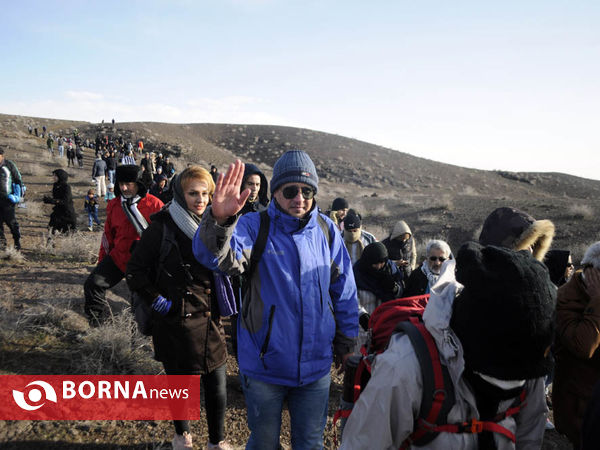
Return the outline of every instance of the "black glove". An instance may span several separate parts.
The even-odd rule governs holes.
[[[55,202],[55,201],[52,197],[45,195],[43,198],[43,203],[48,204],[54,204]]]
[[[370,316],[368,313],[364,313],[360,315],[359,320],[359,325],[364,329],[362,330],[367,331],[369,327],[368,324],[369,324]]]

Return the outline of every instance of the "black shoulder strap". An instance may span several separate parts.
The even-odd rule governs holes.
[[[250,260],[250,265],[245,275],[247,280],[251,279],[257,267],[266,246],[270,225],[270,218],[267,210],[259,212],[260,220],[260,224],[257,238],[252,248]]]
[[[421,446],[431,441],[437,437],[438,432],[426,432],[424,428],[419,428],[418,424],[424,421],[431,424],[446,424],[448,414],[455,403],[455,395],[452,381],[446,366],[441,364],[440,358],[434,341],[422,322],[402,321],[395,327],[395,332],[402,332],[408,336],[415,351],[421,369],[423,386],[421,404],[418,419],[415,423],[415,430],[411,436],[411,443]]]
[[[319,212],[317,216],[318,223],[327,239],[329,247],[331,249],[334,238],[332,231],[327,222],[322,216],[320,212]]]

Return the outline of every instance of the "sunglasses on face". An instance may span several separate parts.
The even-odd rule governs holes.
[[[431,256],[429,258],[430,261],[434,262],[438,260],[441,262],[439,263],[443,263],[447,258],[440,256],[441,257]]]
[[[301,191],[303,198],[307,200],[314,198],[314,190],[310,187],[288,186],[284,188],[283,187],[282,192],[284,198],[289,199],[293,199],[298,195],[298,191]]]

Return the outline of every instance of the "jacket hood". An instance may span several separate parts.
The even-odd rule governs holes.
[[[259,175],[261,182],[261,184],[258,195],[258,199],[259,203],[263,205],[267,205],[269,201],[268,192],[268,182],[265,175],[262,172],[256,165],[250,163],[246,163],[245,166],[242,184],[240,188],[240,192],[244,190],[244,185],[248,177],[252,175]]]
[[[61,169],[57,169],[52,172],[53,175],[57,176],[59,184],[60,183],[65,183],[68,181],[69,175],[65,170]]]
[[[564,279],[565,271],[567,267],[568,261],[570,255],[570,251],[566,250],[549,250],[545,256],[544,262],[549,272],[551,281],[557,286],[564,283]]]
[[[399,222],[396,222],[390,234],[390,239],[393,239],[392,240],[397,238],[403,234],[407,233],[412,236],[412,233],[410,228],[405,221],[401,220],[397,221]]]
[[[485,220],[479,239],[480,244],[486,246],[491,245],[503,247],[516,251],[527,250],[531,247],[533,251],[533,255],[538,261],[542,261],[544,257],[551,245],[554,235],[555,228],[553,223],[548,220],[537,220],[525,212],[509,207],[502,207],[493,211]]]

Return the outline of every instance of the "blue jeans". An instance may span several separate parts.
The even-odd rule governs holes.
[[[100,220],[98,218],[98,213],[96,208],[92,213],[92,211],[88,211],[88,227],[92,227],[94,221],[99,225],[101,224]]]
[[[116,170],[108,170],[107,172],[109,180],[109,184],[110,183],[114,184],[115,182],[115,176]]]
[[[247,421],[251,434],[245,450],[277,450],[279,446],[281,419],[284,401],[287,400],[291,423],[291,442],[293,450],[314,450],[323,448],[323,434],[327,419],[330,379],[330,373],[309,385],[294,387],[265,383],[256,379],[240,374],[241,382],[245,397],[247,408]]]

